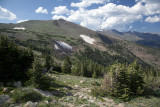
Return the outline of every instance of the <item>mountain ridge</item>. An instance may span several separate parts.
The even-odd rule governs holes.
[[[70,22],[61,19],[59,20],[52,20],[46,21],[36,20],[28,21],[16,24],[0,24],[0,33],[1,35],[5,35],[11,38],[18,44],[24,46],[24,47],[29,46],[34,50],[38,52],[42,53],[45,51],[49,52],[53,57],[63,57],[64,55],[63,53],[74,56],[75,55],[81,55],[81,57],[89,58],[100,64],[107,64],[107,65],[114,62],[114,61],[118,59],[120,61],[124,63],[126,61],[130,63],[136,58],[137,58],[139,62],[143,65],[145,65],[145,63],[148,63],[155,67],[155,63],[159,65],[160,59],[158,58],[158,54],[160,51],[156,50],[157,51],[156,53],[152,55],[150,51],[150,48],[146,48],[133,43],[127,43],[129,42],[122,39],[121,39],[109,36],[100,32],[97,32],[81,26],[74,23]],[[72,46],[73,50],[71,51],[67,51],[69,50],[62,48],[64,47],[58,47],[61,49],[56,49],[55,45],[59,46],[56,41],[67,43],[68,45]],[[86,40],[79,36],[83,34],[95,40],[93,44],[90,44],[84,41]],[[12,29],[15,27],[23,27],[26,29],[24,30],[20,30]],[[146,56],[148,57],[142,57],[144,53],[144,52],[140,50],[144,50],[149,53]],[[129,49],[133,47],[133,46],[137,48],[133,50]],[[91,48],[90,53],[87,49],[86,51],[87,48]],[[102,58],[98,60],[98,56]],[[154,60],[157,59],[156,61]]]
[[[112,37],[116,37],[124,40],[131,41],[132,41],[141,45],[152,47],[156,48],[160,48],[160,41],[159,43],[160,39],[160,35],[158,33],[154,34],[156,33],[147,33],[134,31],[120,32],[114,29],[114,30],[112,29],[110,30],[102,30],[101,33],[103,34],[110,35]]]

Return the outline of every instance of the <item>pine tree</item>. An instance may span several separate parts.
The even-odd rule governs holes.
[[[8,38],[2,36],[1,38],[0,36],[0,76],[3,80],[7,80],[8,78],[16,80],[26,80],[28,79],[26,75],[26,74],[28,70],[32,65],[32,63],[34,60],[34,56],[32,51],[28,49],[20,49],[16,44],[9,40],[8,39]]]
[[[64,63],[62,69],[63,73],[71,73],[71,62],[69,56],[66,56],[64,60]]]
[[[45,66],[44,66],[47,70],[48,71],[52,66],[53,68],[53,61],[51,56],[50,55],[46,55],[45,58]]]

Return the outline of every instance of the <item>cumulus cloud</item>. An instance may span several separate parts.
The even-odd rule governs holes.
[[[70,13],[69,12],[69,11],[66,6],[58,6],[60,7],[55,7],[51,13],[54,14],[61,15]]]
[[[149,17],[157,14],[160,14],[160,1],[158,0],[135,0],[136,4],[130,7],[129,6],[121,5],[117,5],[113,3],[105,3],[106,1],[110,1],[108,0],[81,0],[81,2],[75,3],[71,3],[71,6],[74,7],[80,7],[76,10],[70,10],[66,8],[68,7],[63,6],[55,7],[53,12],[54,14],[53,19],[57,19],[62,18],[66,20],[78,23],[83,26],[94,30],[105,29],[110,29],[115,28],[119,30],[125,30],[126,28],[125,26],[130,24],[136,21],[140,21],[144,19],[142,18],[145,16]],[[98,8],[91,9],[85,8],[93,4],[103,4],[103,5],[98,7]],[[153,17],[157,20],[158,20],[157,16]]]
[[[4,8],[3,9],[0,5],[0,19],[4,19],[13,20],[17,18],[15,14]]]
[[[134,27],[132,26],[131,26],[127,29],[130,30]]]
[[[47,9],[44,9],[43,7],[39,7],[34,11],[37,13],[39,13],[48,14],[48,13]]]
[[[160,22],[160,15],[156,15],[152,17],[150,16],[145,19],[146,22],[155,23],[156,22]]]
[[[83,8],[90,6],[93,4],[101,4],[105,2],[106,1],[111,1],[109,0],[81,0],[81,2],[75,3],[72,2],[71,5],[72,7],[76,7]]]
[[[18,20],[17,23],[21,23],[29,20],[27,19],[25,20]]]
[[[142,9],[141,4],[138,4],[132,7],[125,6],[121,5],[117,5],[112,3],[109,3],[96,9],[87,10],[82,8],[75,11],[70,15],[67,18],[67,20],[76,22],[80,22],[80,26],[81,25],[95,30],[98,29],[112,28],[118,25],[122,25],[131,23],[138,20],[142,19],[142,15],[140,15],[144,12],[140,10]]]
[[[146,10],[145,9],[145,14],[148,15],[160,14],[160,0],[142,0],[143,3],[145,3],[145,6],[144,6]]]
[[[64,16],[60,15],[55,15],[51,18],[55,20],[61,19],[65,19],[66,20],[68,19]]]

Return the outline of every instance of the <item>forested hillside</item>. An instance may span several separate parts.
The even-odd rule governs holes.
[[[156,104],[159,104],[156,97],[159,96],[160,70],[159,72],[160,62],[160,50],[143,46],[117,38],[113,37],[88,29],[67,21],[60,19],[61,20],[38,21],[29,21],[17,24],[0,24],[0,76],[1,80],[0,85],[0,93],[5,95],[0,96],[0,100],[4,105],[8,106],[14,103],[14,106],[19,105],[25,105],[23,104],[30,100],[34,104],[40,106],[61,106],[59,105],[77,106],[87,104],[91,104],[88,106],[102,106],[104,103],[106,106],[118,106],[113,100],[111,105],[108,105],[109,98],[116,99],[125,107],[127,101],[131,101],[140,97],[153,96],[156,100]],[[12,97],[13,101],[8,102],[2,99],[11,99]]]

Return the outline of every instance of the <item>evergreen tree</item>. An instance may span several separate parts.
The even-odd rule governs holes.
[[[52,66],[53,68],[53,61],[51,56],[50,55],[46,55],[45,58],[45,66],[44,66],[47,70],[48,71]]]
[[[131,96],[137,96],[142,94],[143,92],[143,87],[144,83],[142,75],[142,70],[140,66],[138,66],[137,62],[136,64],[136,60],[135,62],[129,65],[122,64],[118,63],[115,64],[110,67],[109,71],[105,77],[104,85],[105,85],[107,90],[105,91],[110,95],[117,97],[124,100],[128,100]]]
[[[2,80],[6,80],[7,82],[8,78],[16,80],[26,80],[28,79],[26,75],[26,74],[28,70],[32,65],[32,63],[34,60],[33,52],[31,50],[27,49],[22,49],[18,48],[16,44],[15,44],[9,40],[8,39],[8,38],[2,36],[1,38],[0,36],[0,76]]]
[[[64,63],[62,69],[63,73],[71,73],[71,62],[69,56],[66,56],[64,60]]]

